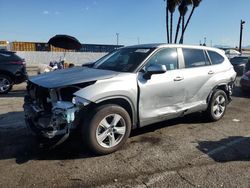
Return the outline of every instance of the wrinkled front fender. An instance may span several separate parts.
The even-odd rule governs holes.
[[[131,108],[133,112],[133,117],[137,117],[138,90],[137,83],[137,77],[135,73],[122,73],[110,79],[99,80],[95,82],[95,83],[80,90],[74,93],[75,96],[80,97],[87,100],[97,104],[103,102],[107,100],[121,98],[126,100],[131,106]]]

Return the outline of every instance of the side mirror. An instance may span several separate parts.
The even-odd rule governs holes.
[[[88,62],[84,64],[82,64],[82,67],[89,67],[90,68],[94,66],[95,62]]]
[[[146,71],[144,75],[143,76],[144,78],[148,80],[152,78],[150,77],[154,74],[162,74],[166,72],[167,70],[165,65],[155,64],[154,65],[150,65],[150,66],[146,68]]]

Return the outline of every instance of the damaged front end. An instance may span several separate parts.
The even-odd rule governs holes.
[[[52,89],[42,87],[35,84],[31,82],[28,82],[27,89],[27,94],[25,97],[23,108],[25,113],[25,119],[26,123],[33,133],[40,136],[50,139],[60,135],[62,136],[62,138],[57,145],[66,140],[69,135],[71,130],[76,128],[79,123],[77,116],[83,106],[80,102],[76,104],[75,99],[73,94],[77,91],[83,87],[75,86],[68,86],[64,88],[60,88]]]

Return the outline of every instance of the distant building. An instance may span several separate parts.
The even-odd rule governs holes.
[[[82,44],[82,48],[79,50],[82,52],[110,52],[116,49],[123,47],[123,45],[113,45],[97,44]]]
[[[0,49],[7,49],[13,51],[47,51],[60,52],[75,51],[73,50],[67,50],[60,48],[55,47],[46,43],[38,42],[26,42],[16,41],[12,42],[4,41],[0,41]],[[115,45],[97,44],[82,44],[82,48],[78,51],[81,52],[110,52],[118,48],[123,47],[123,45]]]
[[[5,49],[5,50],[9,49],[9,42],[7,41],[0,41],[0,49]]]

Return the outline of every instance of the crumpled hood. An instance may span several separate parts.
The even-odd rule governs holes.
[[[85,67],[73,67],[75,68],[70,68],[61,70],[57,70],[53,72],[46,73],[33,77],[30,78],[29,81],[43,87],[48,88],[54,88],[63,87],[71,85],[83,83],[93,81],[111,78],[116,75],[118,74],[118,72],[107,70],[96,69]]]

